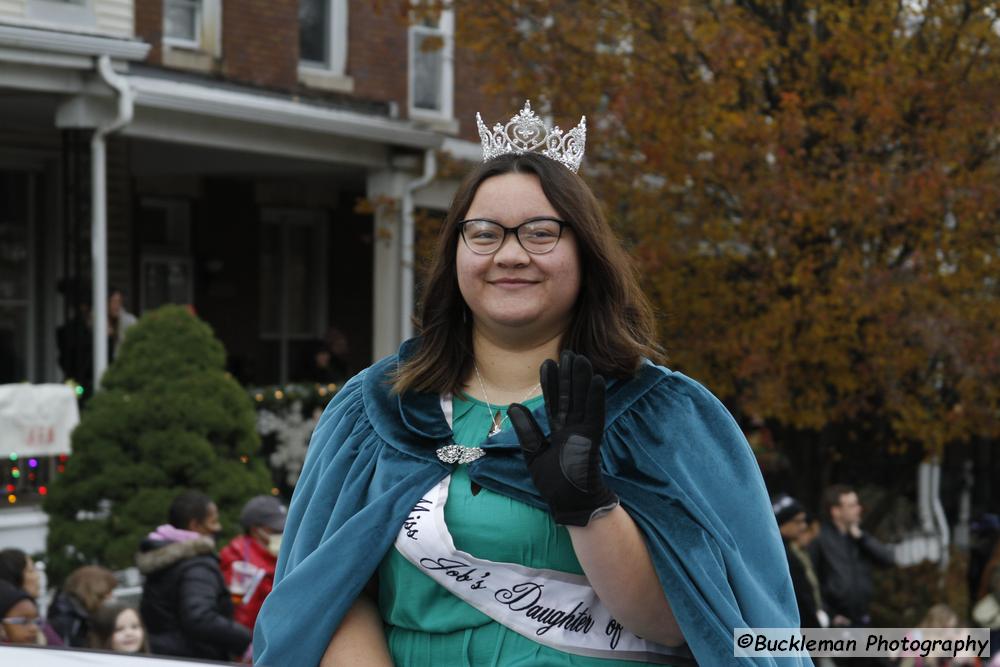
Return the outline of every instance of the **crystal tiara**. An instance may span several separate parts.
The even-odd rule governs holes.
[[[557,125],[548,131],[543,122],[531,109],[530,101],[526,101],[522,110],[511,118],[505,126],[497,122],[491,130],[487,128],[477,111],[476,118],[482,145],[484,162],[506,154],[522,154],[532,152],[537,152],[562,164],[575,174],[578,170],[584,154],[586,139],[586,118],[581,116],[580,124],[565,134]]]

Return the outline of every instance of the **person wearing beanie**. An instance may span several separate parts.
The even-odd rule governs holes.
[[[6,581],[0,580],[0,644],[44,644],[44,638],[40,630],[41,621],[35,601],[27,592]]]
[[[0,551],[0,580],[5,581],[24,591],[35,600],[39,599],[41,592],[41,577],[34,561],[26,552],[17,548],[7,548]],[[45,644],[49,646],[61,646],[65,644],[59,634],[48,621],[43,621],[41,628],[45,640]]]
[[[252,630],[263,602],[272,589],[278,554],[284,529],[287,509],[277,498],[267,495],[259,495],[249,500],[241,511],[240,520],[245,532],[231,541],[220,553],[220,565],[235,606],[234,619]]]
[[[800,625],[804,628],[824,627],[828,625],[826,614],[822,609],[821,601],[810,581],[811,562],[806,554],[802,552],[797,543],[801,535],[807,528],[806,511],[803,505],[788,494],[780,494],[772,499],[772,506],[785,549],[787,560],[800,617]]]
[[[39,573],[32,558],[23,550],[15,548],[7,548],[0,551],[0,580],[4,580],[23,590],[37,600],[41,593]]]

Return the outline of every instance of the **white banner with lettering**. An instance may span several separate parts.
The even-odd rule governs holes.
[[[686,646],[672,648],[646,641],[623,628],[603,605],[584,576],[480,559],[456,549],[445,522],[444,511],[450,480],[448,476],[428,492],[413,508],[395,542],[398,551],[422,571],[459,598],[508,628],[533,641],[572,654],[609,659],[614,658],[663,664],[687,664],[694,661]]]
[[[11,454],[22,456],[44,456],[70,453],[70,434],[80,420],[76,395],[71,387],[61,384],[23,384],[0,384],[0,457],[7,457]]]

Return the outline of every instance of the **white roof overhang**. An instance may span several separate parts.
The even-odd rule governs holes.
[[[37,65],[48,65],[72,69],[93,69],[93,57],[107,55],[114,61],[143,61],[151,48],[148,43],[135,39],[99,35],[68,30],[56,30],[37,27],[0,23],[0,61]]]
[[[387,165],[392,148],[429,149],[437,148],[444,142],[441,135],[428,130],[411,127],[407,122],[275,96],[154,77],[128,76],[128,81],[135,95],[135,119],[123,131],[124,135],[168,141],[376,167]]]
[[[387,167],[395,149],[427,150],[441,147],[443,135],[402,120],[245,87],[188,79],[183,73],[155,72],[124,74],[134,97],[134,119],[121,133],[138,138],[371,167]],[[116,113],[111,91],[92,74],[97,56],[109,54],[118,69],[127,72],[129,62],[145,59],[150,46],[142,41],[5,24],[0,24],[0,90],[50,93],[66,97],[54,119],[57,127],[94,127]]]

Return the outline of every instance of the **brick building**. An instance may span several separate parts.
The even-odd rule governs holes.
[[[309,379],[311,357],[334,327],[347,336],[350,366],[359,368],[392,351],[408,335],[413,291],[411,251],[414,208],[445,210],[455,184],[430,179],[441,151],[467,160],[479,159],[474,111],[491,118],[509,117],[509,104],[489,103],[477,94],[471,59],[456,48],[454,11],[411,23],[395,4],[352,0],[0,0],[0,382],[61,382],[67,374],[55,333],[91,302],[95,321],[103,321],[108,285],[122,288],[128,310],[138,314],[167,302],[191,303],[227,346],[230,370],[247,385]],[[98,340],[89,342],[98,369],[107,353]],[[362,213],[358,201],[395,203]],[[41,518],[20,517],[15,524],[36,525]]]

